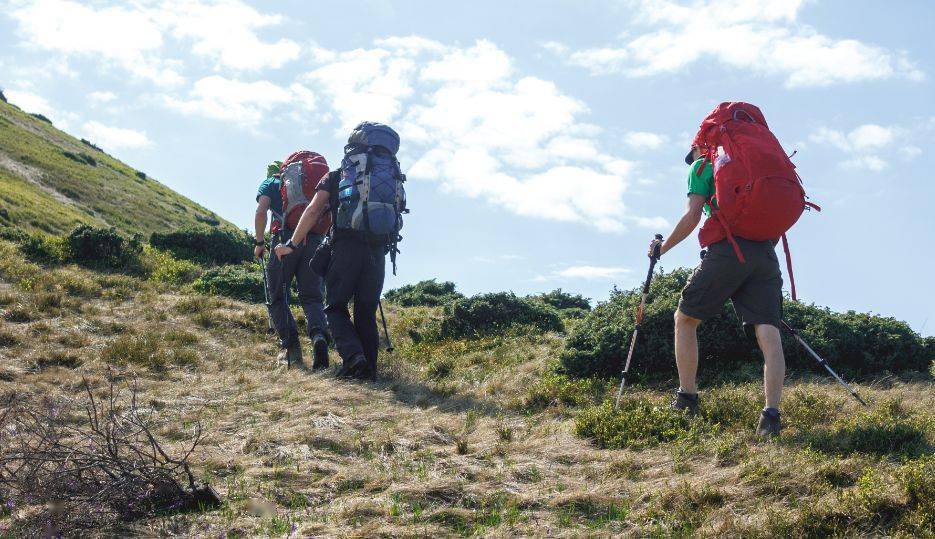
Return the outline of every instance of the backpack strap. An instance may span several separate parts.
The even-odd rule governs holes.
[[[796,289],[792,267],[791,255],[786,234],[784,233],[781,238],[782,238],[783,247],[786,260],[788,273],[790,282],[791,296],[794,301],[798,301],[797,298]]]
[[[339,169],[328,173],[329,198],[329,210],[332,216],[332,221],[331,228],[328,235],[333,238],[335,234],[338,218],[338,207],[339,201],[338,196],[341,171]]]

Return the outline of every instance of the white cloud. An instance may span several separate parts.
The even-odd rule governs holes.
[[[199,115],[204,117],[232,122],[246,128],[254,127],[262,121],[265,115],[284,105],[296,104],[307,111],[314,109],[315,97],[310,90],[298,84],[285,88],[265,80],[250,82],[229,79],[216,75],[199,79],[190,91],[188,98],[165,97],[164,102],[168,107],[188,115]]]
[[[906,137],[907,130],[897,127],[887,127],[875,124],[865,124],[857,127],[848,132],[822,127],[818,129],[809,136],[809,141],[818,144],[831,146],[843,152],[856,155],[840,163],[844,168],[864,169],[876,172],[883,170],[889,164],[879,154],[890,149],[896,142]],[[904,157],[911,159],[920,153],[904,147],[901,152]],[[918,148],[911,146],[907,148]]]
[[[121,128],[104,125],[96,121],[91,121],[84,124],[82,129],[84,137],[101,146],[106,149],[121,149],[125,148],[132,149],[145,148],[151,146],[152,144],[145,132],[138,131],[131,129]]]
[[[153,19],[157,21],[175,37],[181,39],[191,39],[193,43],[192,52],[215,61],[217,65],[242,70],[253,70],[265,68],[277,68],[299,57],[300,47],[295,41],[283,38],[273,42],[262,41],[257,34],[258,29],[282,25],[284,17],[280,15],[260,13],[252,7],[238,0],[176,0],[159,3],[159,8],[150,12]]]
[[[36,94],[27,91],[8,89],[3,91],[8,101],[16,105],[25,112],[40,114],[52,119],[56,116],[56,112],[46,99]]]
[[[542,45],[545,49],[563,58],[569,64],[586,68],[594,74],[619,73],[635,77],[655,75],[680,71],[692,64],[711,59],[729,67],[751,71],[765,75],[785,77],[786,87],[826,86],[831,84],[901,77],[916,80],[924,78],[924,74],[902,53],[852,39],[834,39],[797,20],[803,0],[731,0],[707,1],[695,0],[686,5],[669,0],[632,0],[637,23],[646,26],[644,32],[626,36],[619,45],[573,50],[565,45],[553,42]]]
[[[59,52],[67,56],[75,55],[104,60],[116,64],[139,77],[148,79],[159,84],[179,84],[183,79],[169,64],[153,53],[163,46],[162,31],[153,19],[137,6],[128,7],[118,6],[96,8],[68,0],[38,0],[23,3],[10,13],[17,22],[20,33],[27,44],[40,49]]]
[[[546,275],[542,275],[536,276],[533,280],[538,282],[542,282],[554,280],[602,280],[607,281],[616,279],[628,274],[632,271],[628,268],[617,266],[605,266],[577,265],[554,271]]]
[[[242,70],[277,68],[299,57],[300,47],[295,41],[282,38],[275,41],[267,41],[260,38],[257,32],[265,28],[280,26],[285,22],[281,15],[262,13],[240,0],[174,0],[166,1],[144,0],[107,6],[77,2],[72,0],[18,0],[10,12],[25,45],[42,50],[56,52],[66,58],[74,56],[88,58],[119,67],[138,77],[163,86],[179,85],[185,81],[180,71],[186,66],[180,61],[167,56],[167,41],[173,40],[193,53],[212,62],[215,69],[228,68]]]
[[[887,162],[875,155],[865,155],[844,161],[840,164],[844,167],[851,169],[868,170],[876,172],[879,172],[883,170],[887,167]]]
[[[115,93],[108,91],[94,91],[89,94],[88,97],[92,102],[101,103],[108,103],[116,99],[118,97]]]
[[[657,149],[667,142],[668,138],[664,135],[647,132],[627,132],[624,137],[624,142],[635,149],[643,150],[645,149],[652,150]]]
[[[636,221],[622,201],[635,163],[599,148],[601,129],[583,120],[589,111],[584,103],[568,95],[550,81],[517,74],[512,58],[490,41],[480,40],[469,46],[449,46],[414,36],[378,40],[372,48],[343,51],[314,48],[312,58],[319,66],[299,78],[303,83],[315,88],[325,108],[336,112],[340,126],[336,136],[345,137],[348,129],[365,119],[391,123],[398,128],[414,163],[407,168],[410,179],[435,182],[447,192],[474,198],[522,216],[585,224],[603,231],[618,232]]]

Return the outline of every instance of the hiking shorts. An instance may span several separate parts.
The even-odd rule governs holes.
[[[703,321],[718,315],[727,299],[731,299],[736,313],[745,326],[764,324],[780,327],[782,299],[782,276],[775,250],[775,241],[753,241],[735,238],[747,262],[741,263],[729,242],[725,240],[712,244],[684,287],[678,308],[683,314]]]

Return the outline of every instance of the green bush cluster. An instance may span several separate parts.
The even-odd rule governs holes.
[[[472,297],[458,299],[445,306],[442,316],[431,333],[437,340],[471,338],[501,333],[512,328],[530,328],[538,332],[560,331],[564,329],[560,316],[556,310],[541,303],[517,296],[513,293],[501,292],[477,295]]]
[[[206,270],[192,285],[195,290],[204,294],[219,295],[251,302],[261,302],[265,300],[262,275],[256,264],[233,265],[221,266]]]
[[[702,427],[702,422],[689,419],[686,415],[667,406],[644,399],[624,399],[615,411],[613,402],[609,400],[600,405],[587,408],[577,415],[575,425],[575,433],[580,436],[589,438],[600,448],[611,448],[644,447],[677,440],[691,435]]]
[[[550,292],[529,296],[530,299],[540,301],[560,311],[591,311],[590,300],[578,294],[573,294],[563,291],[560,287]]]
[[[189,284],[199,277],[202,268],[189,260],[177,259],[169,253],[146,245],[143,252],[143,263],[146,268],[150,280],[178,286]]]
[[[186,259],[205,264],[237,264],[251,260],[253,256],[252,240],[246,232],[199,225],[200,226],[189,226],[167,233],[155,232],[150,235],[150,243],[153,247],[170,252],[176,257]]]
[[[388,291],[384,295],[384,299],[388,302],[407,307],[418,306],[425,306],[432,307],[444,305],[464,296],[456,291],[455,283],[447,281],[441,282],[432,279],[424,280],[414,284],[407,285]]]
[[[786,300],[783,309],[784,320],[799,330],[804,339],[842,374],[855,375],[911,370],[926,371],[932,360],[932,345],[917,334],[906,324],[891,318],[856,312],[836,313],[828,309]],[[640,299],[639,288],[627,291],[614,290],[609,300],[597,306],[570,334],[561,357],[562,371],[575,376],[614,376],[619,372],[629,346],[629,339],[633,330],[635,311]],[[634,354],[635,371],[641,378],[669,378],[676,372],[673,355],[674,315],[683,288],[691,274],[689,269],[678,269],[654,277],[642,324],[641,337]],[[755,339],[745,333],[732,307],[726,303],[719,314],[701,325],[698,334],[701,370],[722,374],[735,372],[746,363],[760,361]],[[783,342],[789,369],[809,370],[821,367],[784,331]]]
[[[139,269],[139,256],[142,252],[142,245],[138,237],[127,239],[123,237],[113,228],[99,228],[88,225],[79,225],[70,233],[66,239],[71,260],[87,266],[120,270]]]

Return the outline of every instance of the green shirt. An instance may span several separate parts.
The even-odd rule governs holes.
[[[714,177],[711,163],[707,163],[702,171],[698,175],[699,163],[703,158],[700,158],[691,165],[688,178],[688,195],[694,194],[703,196],[707,202],[715,193]],[[704,204],[704,211],[707,215],[711,215],[711,210],[708,204]],[[715,208],[717,207],[716,200],[714,202]]]
[[[267,196],[271,199],[270,209],[273,214],[273,221],[271,225],[275,224],[277,229],[282,217],[283,205],[280,189],[281,183],[280,179],[270,176],[264,181],[259,186],[256,198],[257,202],[261,196]]]

